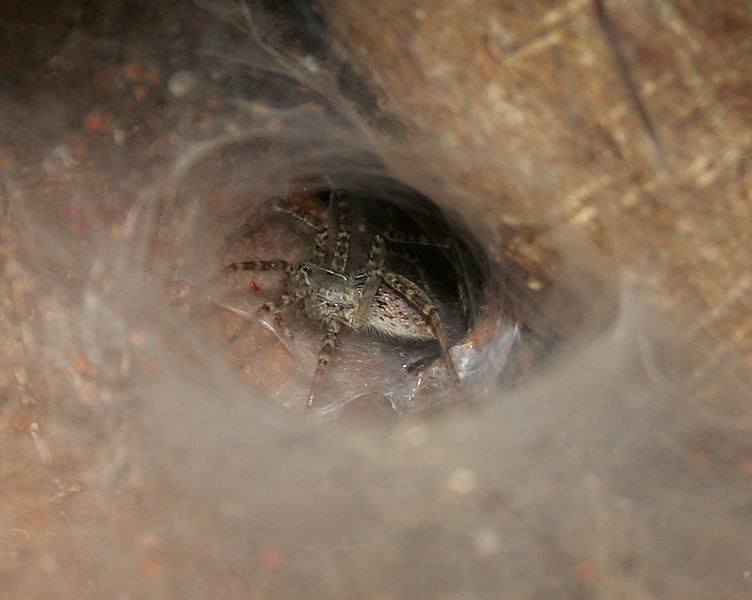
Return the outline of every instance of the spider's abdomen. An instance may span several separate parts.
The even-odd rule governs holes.
[[[404,297],[387,286],[382,284],[376,294],[364,325],[367,329],[386,336],[405,340],[422,341],[436,338],[428,321],[421,312],[417,311]]]

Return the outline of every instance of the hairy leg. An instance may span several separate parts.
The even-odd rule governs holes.
[[[332,263],[332,270],[340,274],[344,274],[350,249],[351,239],[351,223],[349,211],[349,204],[346,198],[346,192],[338,191],[335,196],[337,201],[338,217],[338,227]]]
[[[268,271],[272,270],[283,271],[289,274],[295,268],[287,262],[282,260],[269,260],[265,261],[257,260],[251,260],[249,261],[242,261],[231,263],[225,267],[224,272],[227,273],[242,271]]]
[[[463,311],[466,329],[470,327],[471,303],[467,283],[467,274],[465,266],[458,249],[456,239],[449,234],[442,240],[438,241],[431,240],[427,235],[409,236],[401,232],[390,232],[385,233],[386,240],[395,248],[395,253],[408,260],[414,261],[421,276],[425,279],[422,273],[424,269],[417,259],[413,259],[410,253],[396,250],[399,245],[408,246],[426,246],[441,249],[447,259],[454,268],[457,278],[457,291]]]
[[[357,329],[362,327],[365,323],[375,296],[382,281],[382,273],[385,256],[386,243],[384,237],[380,235],[376,235],[371,247],[369,261],[366,267],[366,280],[362,288],[357,311],[353,319],[352,326]]]
[[[336,344],[336,340],[341,328],[340,322],[335,321],[330,321],[327,325],[327,332],[322,346],[318,355],[318,361],[317,368],[310,390],[306,406],[309,408],[313,405],[316,389],[330,360],[332,351]]]
[[[286,273],[291,273],[294,269],[290,264],[282,260],[275,260],[263,261],[253,260],[251,261],[243,261],[232,263],[226,266],[224,272],[227,273],[243,271],[282,271]],[[275,323],[283,335],[287,337],[292,337],[289,331],[282,321],[280,313],[283,308],[295,301],[295,297],[288,294],[284,294],[276,301],[265,302],[257,311],[255,315],[257,319],[261,312],[266,311],[273,315],[275,319]],[[247,325],[240,327],[230,339],[230,342],[235,342],[245,332],[250,325],[251,321],[246,321]]]
[[[437,309],[428,296],[418,285],[401,275],[387,271],[382,271],[381,276],[384,282],[403,297],[429,319],[435,337],[440,345],[444,361],[454,380],[459,383],[460,378],[451,356],[449,345],[440,316]]]
[[[294,207],[285,210],[294,217],[301,222],[316,230],[312,251],[311,262],[318,265],[324,265],[329,236],[328,227],[317,217]]]

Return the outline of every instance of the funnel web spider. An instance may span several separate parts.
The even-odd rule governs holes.
[[[409,278],[386,267],[387,247],[393,244],[425,243],[383,233],[373,235],[366,267],[354,274],[347,274],[348,258],[351,252],[351,224],[349,194],[341,189],[331,193],[331,202],[336,204],[338,217],[331,260],[327,263],[327,252],[329,245],[329,226],[317,216],[293,206],[284,210],[316,231],[309,259],[297,265],[278,259],[233,262],[225,267],[224,273],[243,271],[280,271],[285,273],[287,291],[275,300],[263,303],[257,314],[267,310],[273,317],[284,332],[281,313],[286,307],[297,308],[308,318],[324,325],[326,334],[318,356],[318,362],[305,406],[310,408],[314,403],[317,388],[327,367],[343,326],[399,340],[417,342],[434,340],[439,344],[442,358],[452,378],[459,383],[460,378],[452,358],[444,324],[437,308],[427,290]]]

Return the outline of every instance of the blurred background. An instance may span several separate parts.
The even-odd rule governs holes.
[[[0,591],[3,598],[409,599],[553,598],[740,599],[752,593],[752,359],[750,154],[752,7],[744,0],[716,3],[685,0],[536,2],[387,0],[128,2],[63,1],[0,5]],[[425,284],[446,323],[462,384],[453,383],[435,346],[412,346],[356,331],[342,334],[312,410],[303,409],[324,334],[321,324],[288,313],[289,337],[256,310],[285,290],[278,274],[223,274],[229,262],[254,258],[300,262],[310,255],[312,231],[290,217],[289,204],[337,224],[327,192],[345,189],[352,200],[354,273],[362,271],[373,235],[391,229],[430,237],[432,246],[397,264]]]

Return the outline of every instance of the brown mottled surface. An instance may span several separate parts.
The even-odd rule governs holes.
[[[279,111],[254,101],[268,83],[255,84],[259,66],[278,66],[251,37],[239,3],[82,2],[34,4],[8,3],[0,12],[0,388],[0,597],[10,599],[325,599],[410,600],[428,598],[739,600],[752,594],[752,465],[749,381],[752,344],[749,145],[751,13],[747,2],[606,2],[605,9],[618,50],[609,44],[594,2],[322,0],[323,13],[339,35],[333,43],[375,90],[375,102],[352,109],[340,96],[332,105],[362,126],[357,134],[378,149],[392,174],[436,191],[469,222],[483,222],[503,240],[489,249],[519,265],[519,295],[535,299],[571,270],[587,274],[592,254],[566,242],[584,234],[613,265],[624,266],[658,295],[659,317],[626,294],[605,334],[577,339],[517,389],[500,388],[496,380],[460,389],[481,400],[427,420],[401,420],[382,390],[359,392],[332,427],[256,399],[247,386],[278,390],[300,366],[265,328],[228,351],[226,341],[240,318],[225,313],[214,319],[198,282],[226,264],[227,236],[243,224],[245,187],[263,199],[283,187],[264,151],[233,154],[236,132],[284,133],[292,115],[325,112],[306,92]],[[556,324],[569,333],[600,300],[600,266],[571,285],[587,301],[568,305]],[[485,350],[493,364],[497,331],[489,320],[456,348],[458,361]],[[368,380],[380,367],[372,347],[364,344],[340,372]],[[530,337],[508,369],[527,376],[539,351]],[[296,78],[328,72],[324,59],[303,62]],[[446,377],[429,371],[417,392],[429,395]],[[337,136],[340,120],[316,130],[320,141]],[[534,318],[535,302],[517,309],[522,323]],[[208,160],[195,160],[195,140],[206,144]],[[169,304],[198,288],[196,303]]]
[[[711,345],[696,367],[733,347],[747,364],[752,358],[752,312],[750,307],[752,240],[749,166],[752,112],[752,73],[747,66],[752,48],[752,16],[745,2],[605,2],[605,12],[629,71],[621,74],[593,1],[523,3],[480,0],[467,2],[410,0],[403,2],[324,0],[324,9],[362,73],[379,91],[382,106],[408,125],[398,148],[423,148],[429,163],[421,165],[445,183],[487,195],[482,210],[486,217],[500,219],[510,210],[550,223],[571,222],[622,263],[631,265],[656,286],[665,302],[692,325],[677,335],[683,344]],[[633,101],[625,77],[632,81],[640,106]]]

